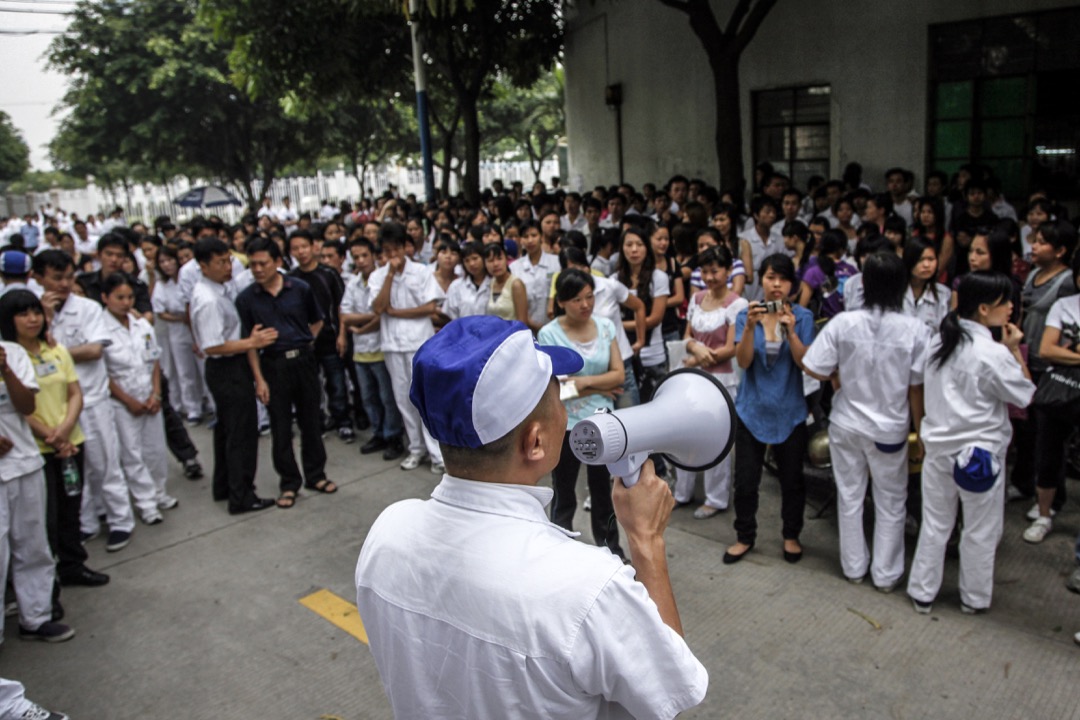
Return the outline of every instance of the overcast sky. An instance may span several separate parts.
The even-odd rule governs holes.
[[[0,9],[29,9],[35,11],[28,13],[0,12],[0,54],[0,109],[7,113],[30,147],[32,168],[39,170],[51,169],[46,147],[56,131],[57,120],[50,114],[62,97],[67,77],[46,70],[43,56],[55,34],[42,34],[22,36],[6,34],[10,31],[22,29],[49,30],[63,29],[67,25],[64,15],[44,14],[73,8],[56,2],[16,2],[12,0],[0,0]]]

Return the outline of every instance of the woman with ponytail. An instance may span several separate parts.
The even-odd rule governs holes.
[[[919,435],[925,449],[921,483],[923,501],[922,524],[907,588],[917,613],[929,614],[942,582],[946,546],[956,521],[958,503],[963,506],[964,525],[959,546],[961,611],[971,614],[987,610],[991,603],[995,552],[1002,533],[1005,484],[1005,457],[1012,433],[1006,405],[1027,406],[1036,390],[1019,349],[1023,334],[1009,319],[1012,312],[1012,280],[1002,273],[974,272],[965,276],[959,285],[957,308],[942,320],[940,336],[931,343],[931,357],[925,371],[925,414]],[[990,328],[1002,328],[1002,342],[993,341]]]

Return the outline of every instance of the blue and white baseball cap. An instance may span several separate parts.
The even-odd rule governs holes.
[[[26,253],[16,250],[8,250],[0,254],[0,274],[9,275],[25,275],[31,272],[32,264],[30,256]]]
[[[501,438],[518,426],[537,406],[555,375],[567,375],[580,371],[585,361],[570,348],[538,345],[527,327],[521,322],[503,320],[493,316],[472,316],[454,320],[421,346],[414,357],[410,398],[432,436],[440,442],[457,447],[477,448]]]

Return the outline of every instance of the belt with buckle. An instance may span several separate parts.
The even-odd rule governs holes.
[[[301,355],[301,349],[293,349],[287,351],[282,354],[285,359],[295,359]]]

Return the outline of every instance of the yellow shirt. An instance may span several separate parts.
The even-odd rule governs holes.
[[[63,421],[67,414],[68,392],[68,384],[78,381],[73,360],[68,350],[63,346],[50,347],[43,342],[38,353],[29,353],[40,389],[35,395],[36,405],[35,411],[31,417],[50,427],[54,427]],[[70,443],[77,445],[82,444],[85,439],[80,427],[77,422],[69,436]],[[44,454],[54,453],[56,449],[37,439],[38,448]]]
[[[548,297],[552,299],[556,297],[556,284],[560,273],[555,273],[552,278]],[[601,272],[594,268],[590,268],[590,274],[596,277],[607,277]]]

